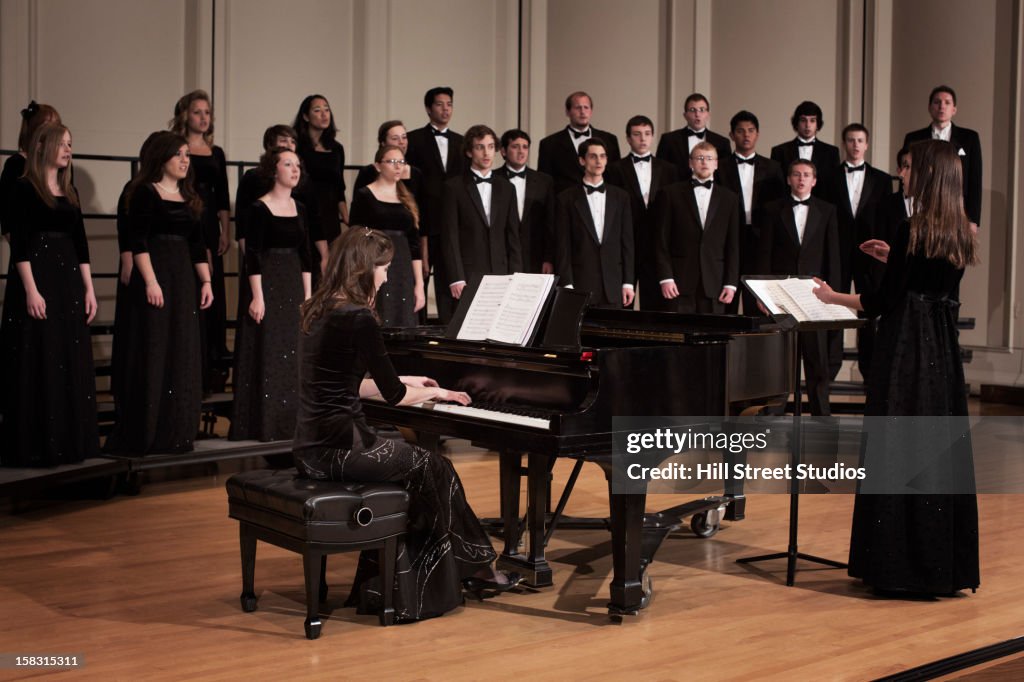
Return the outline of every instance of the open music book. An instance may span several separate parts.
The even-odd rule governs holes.
[[[483,276],[469,307],[456,338],[462,340],[480,341],[484,340],[523,346],[529,341],[538,323],[544,306],[555,284],[555,276],[550,274],[516,273],[512,275],[489,275]]]
[[[844,306],[823,303],[814,295],[813,290],[816,286],[812,278],[793,277],[782,279],[757,279],[753,277],[746,277],[744,283],[773,315],[780,314],[790,314],[799,322],[820,322],[850,320],[858,320],[854,311]]]

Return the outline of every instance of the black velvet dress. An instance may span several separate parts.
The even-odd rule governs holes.
[[[236,336],[233,413],[229,438],[233,440],[250,439],[265,441],[288,439],[294,435],[297,405],[298,369],[297,347],[301,304],[304,298],[302,274],[311,272],[303,207],[299,204],[299,215],[292,217],[274,216],[262,201],[249,208],[245,256],[247,277],[260,274],[266,317],[257,325],[248,312],[252,297],[251,287],[244,288],[245,297],[240,297],[237,315],[239,332]]]
[[[147,303],[144,280],[137,266],[133,268],[127,291],[130,309],[126,324],[118,326],[118,344],[124,344],[123,371],[117,422],[105,445],[108,452],[140,455],[191,451],[198,428],[202,401],[199,316],[198,311],[198,279],[193,265],[207,262],[198,222],[184,202],[164,201],[150,184],[137,187],[129,202],[129,224],[133,254],[148,253],[164,298],[164,307],[158,308]]]
[[[379,201],[368,187],[364,187],[355,192],[350,213],[351,224],[364,226],[382,231],[390,237],[394,246],[394,255],[388,271],[388,280],[379,289],[376,300],[376,309],[384,327],[409,327],[418,325],[418,315],[414,312],[415,302],[415,280],[412,269],[412,261],[421,259],[419,234],[412,215],[403,204]]]
[[[211,155],[191,155],[191,163],[195,181],[195,188],[203,203],[201,223],[203,245],[210,251],[212,261],[211,284],[214,300],[209,308],[200,312],[203,347],[204,388],[213,389],[213,375],[219,373],[226,375],[225,359],[228,354],[226,343],[226,301],[223,257],[218,252],[221,227],[217,212],[230,210],[230,201],[227,177],[226,157],[222,148],[213,145]]]
[[[402,441],[381,438],[365,422],[358,388],[368,370],[388,404],[400,403],[406,392],[389,359],[377,323],[368,309],[346,305],[314,323],[309,334],[299,334],[300,405],[293,452],[299,474],[313,479],[371,482],[402,482],[410,494],[409,529],[399,550],[393,589],[397,619],[408,621],[438,616],[462,604],[462,581],[488,565],[497,557],[485,532],[467,502],[459,477],[448,459]],[[362,554],[352,597],[366,611],[372,611],[374,593],[379,594],[375,551]]]
[[[910,229],[905,225],[894,237],[882,287],[875,293],[860,296],[865,312],[872,316],[880,315],[878,339],[867,390],[866,417],[915,416],[950,417],[947,421],[932,420],[922,426],[908,420],[878,420],[889,433],[869,433],[862,453],[872,472],[889,458],[908,457],[915,448],[873,448],[872,441],[879,434],[891,442],[911,443],[931,436],[927,432],[909,433],[908,429],[933,429],[948,424],[963,426],[968,415],[964,376],[956,325],[959,303],[951,297],[964,272],[944,260],[906,254]],[[878,589],[944,594],[979,586],[978,521],[977,502],[974,494],[860,494],[856,497],[851,542],[849,574]],[[940,481],[941,489],[974,487],[969,438],[950,451],[959,461],[943,461],[937,450],[924,465],[940,474],[961,469],[962,474],[956,481]]]
[[[300,145],[298,152],[302,162],[304,176],[310,180],[310,184],[302,189],[301,195],[303,203],[308,204],[316,203],[316,212],[319,217],[319,232],[330,245],[341,233],[341,225],[338,204],[345,201],[346,184],[344,179],[345,151],[341,143],[336,140],[331,143],[326,151],[317,151],[307,144]]]
[[[126,330],[129,326],[129,319],[131,308],[129,289],[121,280],[122,265],[119,256],[115,300],[114,327],[111,354],[111,393],[114,399],[116,410],[121,401],[125,371]],[[128,182],[124,187],[119,197],[116,212],[116,227],[119,254],[132,251],[127,202],[127,191],[132,182]]]
[[[9,191],[6,223],[11,235],[11,256],[0,328],[0,403],[4,419],[0,432],[0,465],[12,467],[37,467],[76,463],[99,452],[91,338],[85,312],[85,289],[79,264],[89,264],[89,253],[81,211],[64,197],[57,197],[55,208],[48,207],[27,179],[17,180]],[[38,320],[28,316],[25,288],[15,264],[29,262],[36,287],[46,304],[46,319]]]
[[[0,173],[0,234],[7,235],[10,231],[8,224],[10,210],[12,206],[11,199],[17,181],[24,173],[27,161],[19,152],[7,158]]]

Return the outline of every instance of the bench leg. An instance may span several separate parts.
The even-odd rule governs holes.
[[[246,523],[242,522],[239,529],[242,577],[243,588],[240,598],[241,607],[244,612],[251,612],[257,609],[257,600],[254,590],[254,575],[257,539],[255,535]]]
[[[395,566],[397,555],[397,537],[391,537],[386,540],[383,548],[379,550],[379,557],[382,599],[382,607],[379,617],[381,626],[388,626],[394,624],[394,608],[393,604],[394,592]]]
[[[326,578],[327,564],[327,554],[323,554],[321,558],[320,580],[319,595],[319,603],[322,604],[326,603],[328,591],[328,586]]]
[[[307,639],[316,639],[320,636],[321,624],[319,613],[320,597],[319,599],[320,585],[322,580],[323,554],[307,550],[303,555],[307,609],[307,616],[304,624]]]

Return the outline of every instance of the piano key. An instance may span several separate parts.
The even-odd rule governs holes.
[[[449,413],[468,416],[486,420],[507,423],[541,429],[550,430],[551,424],[549,419],[523,415],[477,406],[466,406],[450,403],[438,403],[433,406],[433,410]]]

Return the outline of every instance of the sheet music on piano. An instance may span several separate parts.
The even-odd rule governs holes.
[[[555,276],[550,274],[516,273],[512,275],[487,275],[483,276],[456,337],[461,340],[488,341],[523,346],[529,341],[538,323],[545,304],[555,284]]]
[[[791,315],[799,322],[819,322],[849,320],[858,320],[855,312],[844,306],[823,303],[814,295],[813,290],[816,285],[811,277],[798,277],[763,279],[752,277],[745,277],[744,283],[772,315],[785,314]]]

